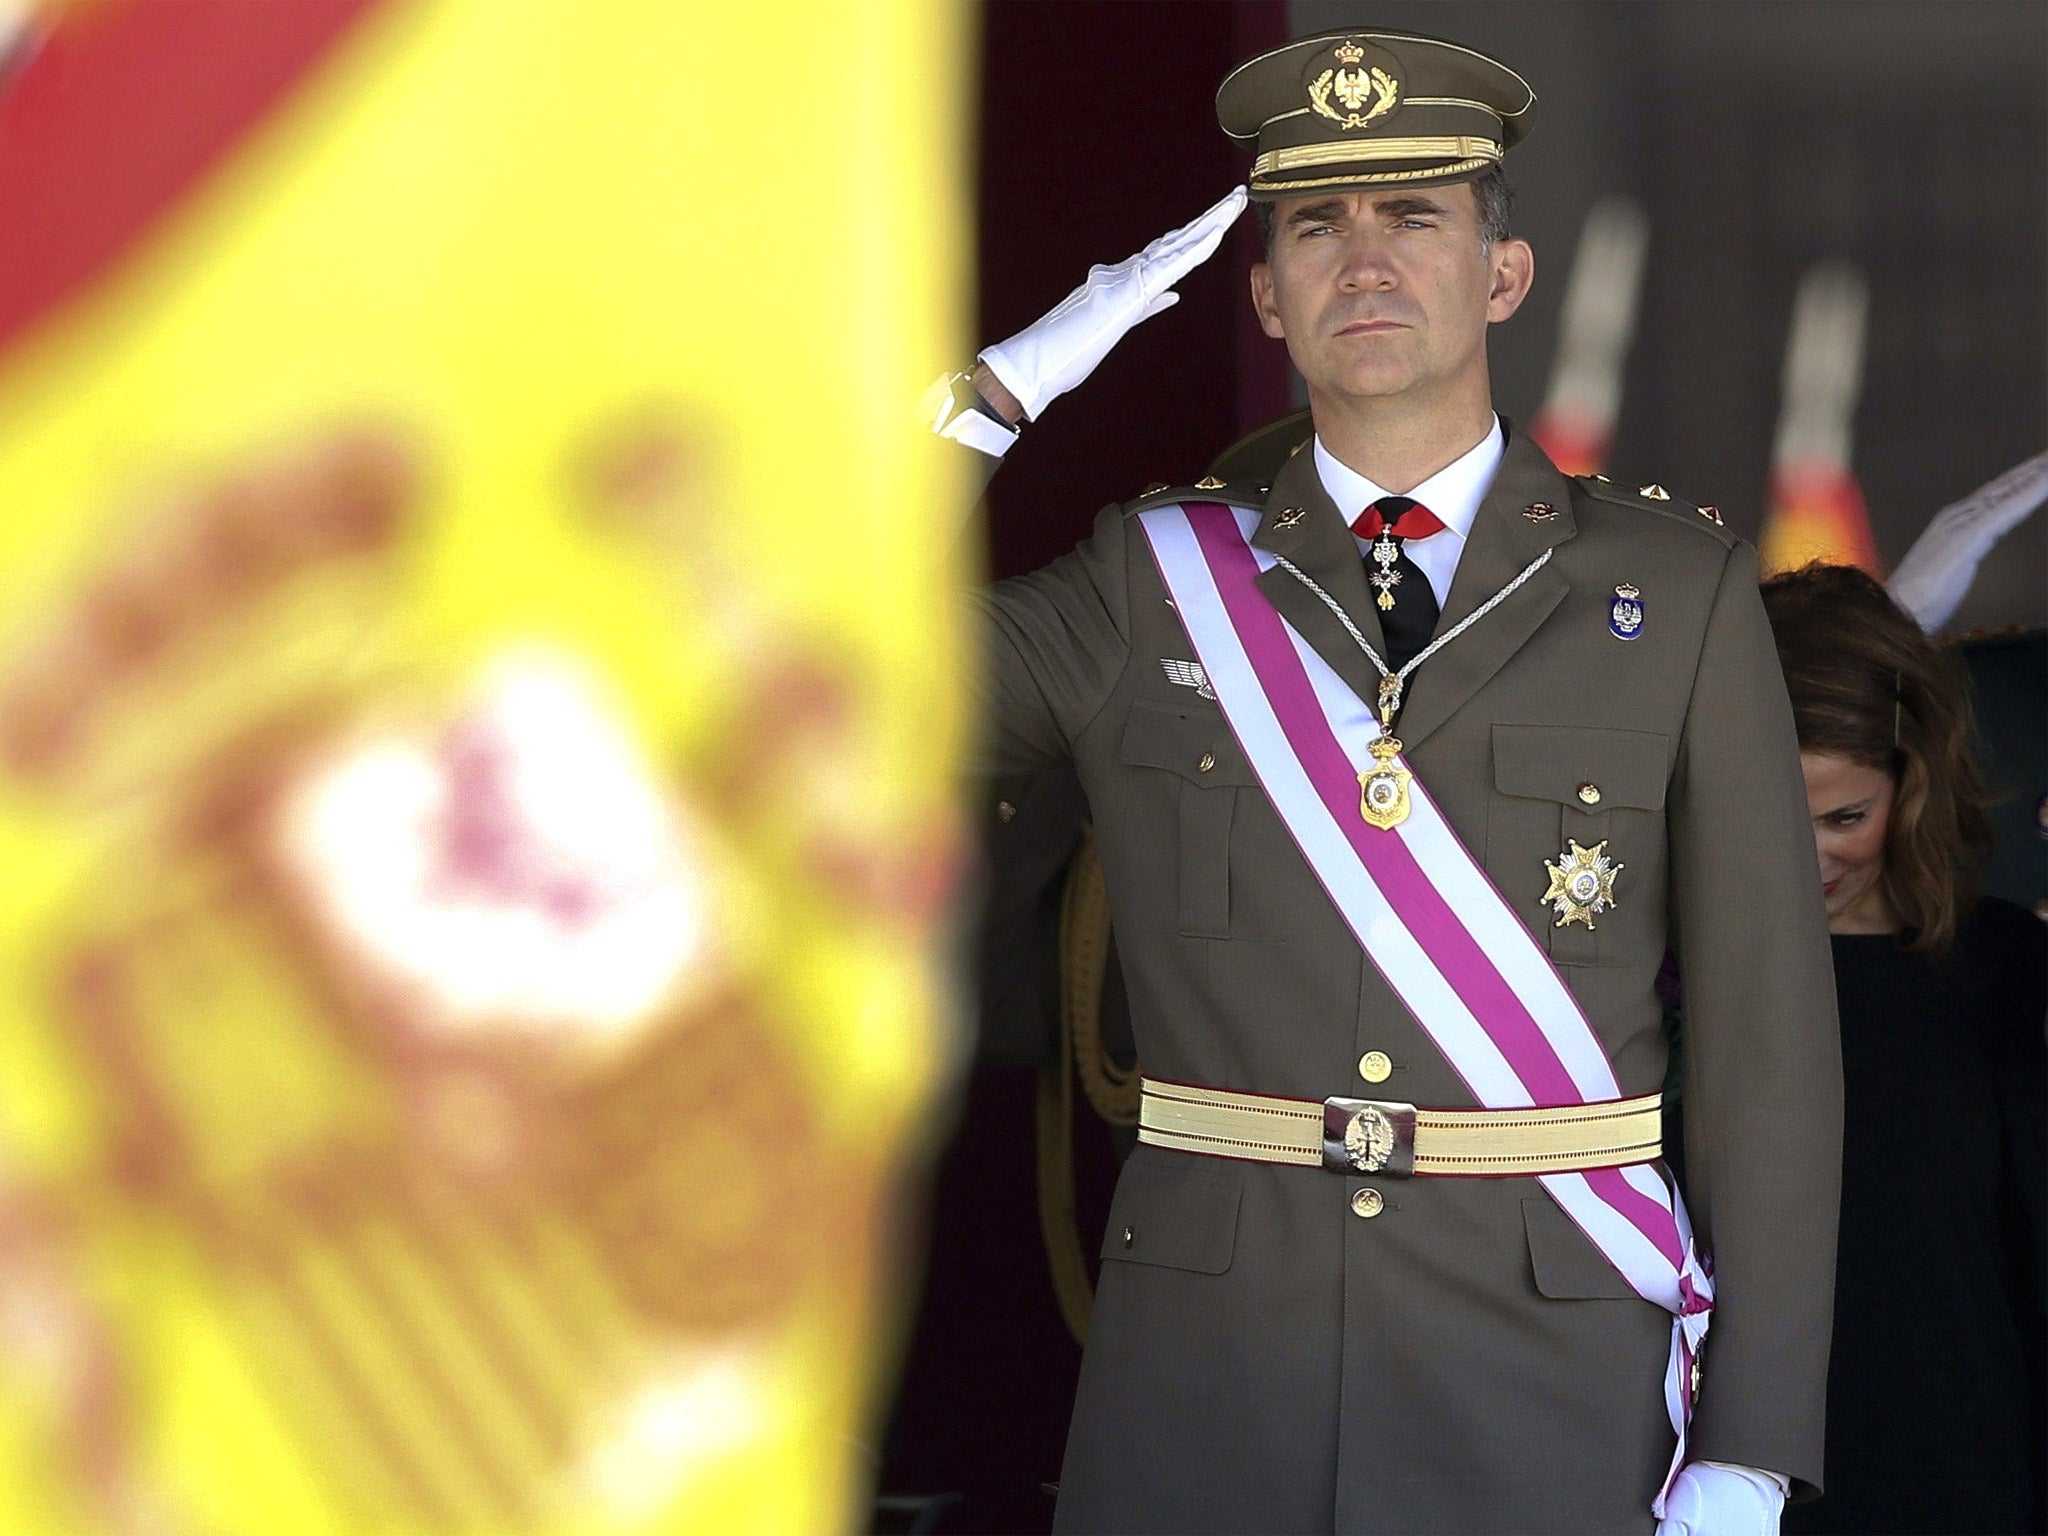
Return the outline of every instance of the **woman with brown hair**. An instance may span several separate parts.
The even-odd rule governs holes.
[[[2042,1532],[2044,1523],[2044,1333],[2048,1163],[2048,925],[2011,903],[1972,895],[1971,879],[1989,846],[1985,788],[1968,752],[1968,706],[1958,670],[1867,574],[1853,568],[1815,565],[1771,580],[1763,590],[1795,716],[1833,945],[1844,1062],[1845,1114],[1842,1198],[1824,1496],[1785,1511],[1786,1532]]]

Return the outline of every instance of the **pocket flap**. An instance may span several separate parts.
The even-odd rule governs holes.
[[[1133,704],[1121,742],[1120,757],[1125,764],[1164,769],[1202,786],[1249,785],[1258,782],[1218,707],[1186,712],[1139,701]]]
[[[1168,1152],[1149,1158],[1141,1148],[1125,1166],[1114,1197],[1102,1247],[1102,1259],[1218,1274],[1230,1268],[1243,1181],[1243,1169],[1224,1160]]]
[[[1663,808],[1668,774],[1668,738],[1662,734],[1603,728],[1495,724],[1492,728],[1496,788],[1504,795],[1556,801],[1588,809],[1618,806],[1649,810]],[[1580,787],[1589,783],[1598,787],[1599,799],[1590,805],[1580,799]]]
[[[1536,1289],[1545,1296],[1558,1299],[1640,1299],[1618,1270],[1551,1199],[1524,1199],[1522,1206]]]

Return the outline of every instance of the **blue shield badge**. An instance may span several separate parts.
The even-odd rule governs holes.
[[[1616,585],[1610,612],[1610,630],[1618,639],[1631,640],[1638,637],[1642,631],[1645,615],[1645,609],[1639,589],[1627,582]]]

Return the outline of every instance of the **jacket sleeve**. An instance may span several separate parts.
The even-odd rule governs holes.
[[[1074,740],[1103,707],[1123,670],[1129,650],[1127,527],[1121,511],[1113,505],[1099,514],[1089,540],[1032,574],[1001,582],[981,594],[985,728],[982,771],[1007,772],[1055,767],[1068,760]]]
[[[1684,1157],[1694,1228],[1713,1258],[1717,1302],[1705,1350],[1690,1456],[1780,1471],[1793,1480],[1795,1497],[1811,1496],[1821,1484],[1841,1157],[1842,1078],[1832,961],[1818,869],[1789,703],[1758,590],[1755,551],[1740,542],[1729,551],[1707,628],[1671,788],[1671,865],[1683,980]]]

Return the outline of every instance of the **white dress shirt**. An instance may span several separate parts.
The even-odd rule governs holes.
[[[1505,437],[1497,415],[1488,434],[1480,443],[1405,494],[1437,516],[1445,526],[1441,533],[1403,541],[1403,551],[1428,579],[1440,610],[1445,605],[1457,567],[1479,507],[1493,481],[1505,452]],[[1315,463],[1324,488],[1347,523],[1352,522],[1371,504],[1391,493],[1331,456],[1317,436],[1314,445]],[[1369,542],[1359,538],[1358,546],[1363,559]]]

